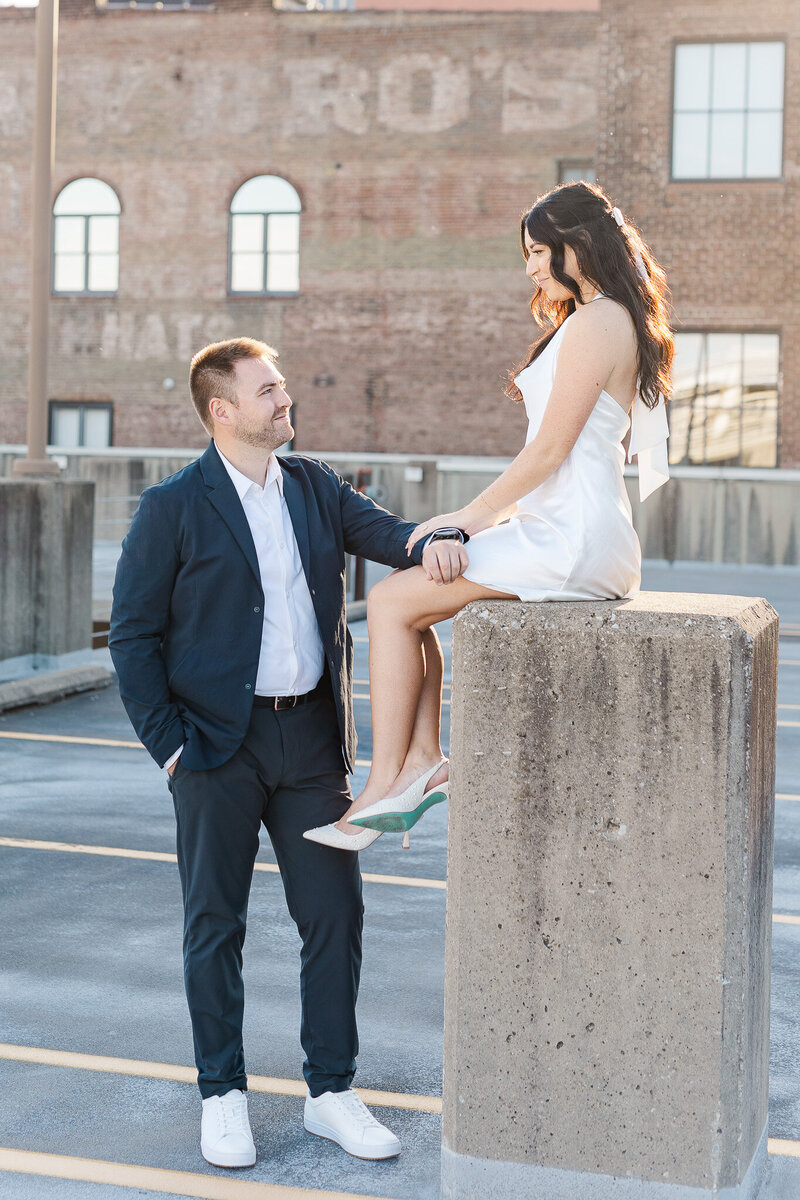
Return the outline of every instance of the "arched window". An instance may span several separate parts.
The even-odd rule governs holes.
[[[289,182],[274,175],[261,175],[249,179],[236,192],[231,203],[230,218],[229,289],[231,293],[270,294],[291,294],[299,291],[299,243],[301,203],[298,194]]]
[[[53,270],[53,293],[84,294],[114,294],[118,288],[119,264],[119,224],[120,204],[117,195],[109,185],[96,178],[81,178],[66,185],[59,194],[54,205]]]

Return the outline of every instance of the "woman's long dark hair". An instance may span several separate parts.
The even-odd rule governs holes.
[[[582,302],[579,285],[564,272],[564,245],[569,245],[575,251],[581,274],[628,310],[634,322],[638,346],[639,391],[647,407],[655,407],[660,393],[668,400],[672,390],[670,372],[675,347],[668,317],[669,297],[665,273],[635,227],[626,217],[623,227],[618,225],[612,215],[612,204],[599,187],[582,181],[558,186],[542,196],[520,222],[523,256],[529,258],[524,238],[526,230],[531,241],[544,244],[551,250],[549,274],[572,293],[574,298],[550,302],[539,287],[531,299],[531,311],[538,326],[549,322],[557,326],[531,345],[528,356],[510,375],[508,393],[515,400],[523,399],[512,377],[540,355],[563,322]],[[646,268],[647,280],[638,273],[636,260],[637,249]]]

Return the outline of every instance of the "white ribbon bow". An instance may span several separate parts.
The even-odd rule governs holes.
[[[637,390],[631,415],[632,421],[628,452],[628,463],[633,455],[637,456],[639,483],[639,497],[642,502],[669,479],[667,444],[669,432],[664,395],[659,395],[658,404],[653,408],[649,408]]]

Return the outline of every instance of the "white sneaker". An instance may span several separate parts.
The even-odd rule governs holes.
[[[201,1138],[201,1152],[206,1161],[215,1166],[233,1168],[251,1167],[256,1163],[256,1151],[249,1123],[246,1093],[238,1089],[234,1089],[221,1096],[215,1095],[202,1101]]]
[[[353,1089],[342,1092],[327,1092],[316,1098],[307,1095],[304,1111],[304,1127],[309,1132],[336,1142],[348,1153],[358,1158],[373,1160],[390,1158],[399,1155],[401,1146],[397,1137],[376,1120]]]

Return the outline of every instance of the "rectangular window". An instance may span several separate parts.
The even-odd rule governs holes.
[[[596,171],[592,160],[588,159],[582,160],[561,160],[558,165],[558,183],[570,183],[583,180],[589,183],[596,183]]]
[[[49,405],[49,444],[57,447],[70,448],[83,447],[101,449],[112,445],[112,425],[113,407],[110,403],[67,401],[51,401]]]
[[[231,217],[229,290],[233,293],[279,294],[293,294],[299,292],[299,263],[300,213],[233,213]]]
[[[53,258],[52,291],[59,294],[116,294],[119,284],[119,215],[55,215],[53,229]]]
[[[701,332],[680,332],[675,335],[675,356],[672,375],[674,392],[669,409],[670,431],[670,460],[673,464],[756,467],[776,467],[777,461],[780,337],[777,333]]]
[[[764,42],[681,44],[675,47],[672,180],[780,178],[782,171],[783,114],[785,43]]]

